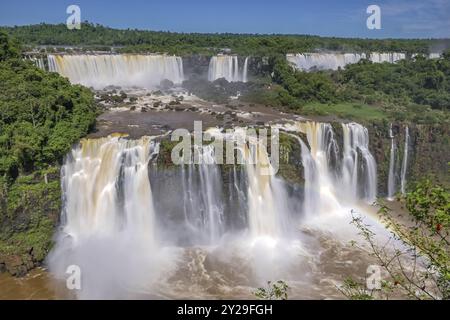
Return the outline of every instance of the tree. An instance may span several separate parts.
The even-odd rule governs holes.
[[[391,240],[401,241],[404,246],[393,250],[386,245],[382,246],[376,243],[375,234],[369,225],[365,224],[363,218],[359,216],[354,216],[352,223],[359,229],[359,233],[369,245],[371,254],[378,262],[388,276],[388,280],[384,281],[380,291],[366,290],[364,284],[352,279],[347,279],[339,289],[347,298],[354,299],[388,298],[392,293],[416,299],[450,299],[450,248],[449,243],[450,221],[450,192],[441,186],[433,186],[429,180],[425,180],[416,184],[414,190],[406,195],[404,200],[411,219],[410,223],[400,223],[392,215],[390,209],[383,204],[379,212],[386,225],[392,232]]]

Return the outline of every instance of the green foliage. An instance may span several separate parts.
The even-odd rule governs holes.
[[[101,47],[123,47],[118,51],[125,52],[167,52],[173,54],[190,54],[194,53],[213,54],[221,51],[225,48],[231,49],[233,53],[244,55],[262,55],[285,54],[291,52],[303,52],[321,49],[336,51],[354,51],[358,52],[381,51],[406,51],[412,53],[427,53],[429,47],[434,44],[436,40],[410,40],[392,39],[386,40],[335,38],[304,35],[269,35],[247,34],[234,34],[228,33],[216,34],[179,33],[156,31],[146,31],[134,29],[120,30],[86,22],[81,25],[81,30],[68,30],[64,24],[55,25],[45,24],[26,26],[2,27],[3,30],[28,45],[83,46],[92,50]]]
[[[13,57],[0,62],[0,174],[13,179],[21,173],[27,173],[44,168],[49,164],[57,163],[68,151],[73,143],[86,134],[95,125],[96,109],[92,93],[86,88],[79,86],[73,86],[65,79],[56,74],[50,74],[37,68],[29,62]],[[11,41],[3,38],[0,43],[0,48]]]
[[[341,287],[338,288],[342,294],[351,300],[373,300],[373,296],[369,293],[366,290],[364,285],[356,281],[351,278],[346,278],[348,279],[345,279]]]
[[[51,246],[54,227],[60,211],[61,203],[61,196],[59,176],[57,167],[44,171],[35,173],[31,175],[18,177],[14,183],[10,184],[1,181],[0,207],[0,258],[9,255],[22,255],[31,254],[34,261],[42,261],[47,254]]]
[[[0,30],[0,61],[3,61],[7,59],[14,58],[18,58],[20,54],[20,48],[18,44],[14,41],[9,38],[6,33]]]
[[[450,210],[449,203],[450,195],[449,190],[439,186],[433,186],[430,181],[426,180],[417,184],[412,192],[407,194],[405,200],[411,222],[399,222],[397,218],[392,216],[391,210],[382,204],[379,212],[387,227],[392,231],[393,239],[403,242],[404,247],[393,250],[385,245],[381,246],[376,243],[375,234],[370,226],[364,223],[362,217],[354,217],[352,223],[358,228],[359,233],[370,246],[370,251],[389,277],[387,281],[385,280],[380,293],[388,298],[390,293],[397,293],[416,299],[450,299],[450,259],[449,232]],[[372,297],[377,295],[372,292],[368,293],[364,286],[351,279],[351,285],[347,282],[339,289],[346,296],[351,298],[360,296],[361,292],[367,293]]]
[[[331,116],[335,115],[343,119],[356,120],[363,119],[367,121],[376,121],[384,119],[388,117],[388,114],[384,113],[381,109],[374,106],[370,106],[365,104],[351,103],[344,103],[328,104],[310,103],[302,107],[303,114],[308,115],[316,115]]]
[[[289,287],[284,281],[280,280],[276,281],[278,282],[273,283],[270,281],[267,282],[267,287],[265,288],[258,288],[254,293],[255,296],[260,299],[265,300],[287,300],[288,298],[288,291]]]
[[[372,63],[365,60],[353,65],[349,65],[340,74],[338,83],[346,86],[350,90],[356,91],[360,97],[364,96],[373,96],[378,94],[378,97],[383,97],[383,94],[392,102],[400,105],[403,104],[411,105],[416,104],[430,106],[434,109],[445,110],[450,111],[450,59],[444,55],[444,58],[438,59],[426,59],[421,57],[411,60],[404,60],[395,64],[383,63]]]
[[[393,121],[411,121],[424,124],[443,122],[448,122],[450,107],[450,61],[446,55],[441,59],[419,59],[402,61],[396,64],[382,63],[374,63],[364,60],[356,64],[348,65],[345,70],[329,71],[306,72],[295,70],[286,60],[283,56],[273,56],[271,60],[274,84],[259,88],[242,96],[242,101],[265,104],[276,107],[285,106],[295,111],[303,114],[324,116],[329,115],[336,115],[345,119],[370,121],[385,119]]]
[[[410,213],[418,223],[425,225],[430,232],[429,236],[439,236],[445,238],[449,237],[450,225],[450,193],[441,186],[433,186],[430,180],[426,180],[418,183],[412,192],[407,195],[406,200],[406,207]]]

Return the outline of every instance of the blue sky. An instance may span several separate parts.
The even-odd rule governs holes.
[[[64,23],[67,18],[66,9],[69,4],[76,4],[81,7],[81,19],[117,28],[133,28],[182,32],[211,32],[311,34],[329,36],[382,38],[390,37],[409,38],[450,37],[450,0],[278,0],[165,0],[113,0],[89,0],[41,0],[37,1],[25,0],[0,0],[0,25],[20,25],[44,22],[51,23]],[[382,13],[381,30],[369,30],[366,26],[366,7],[371,4],[379,5]]]

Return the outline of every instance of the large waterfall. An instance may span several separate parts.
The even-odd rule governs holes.
[[[49,257],[50,271],[63,279],[68,265],[78,265],[83,273],[83,288],[77,295],[82,298],[126,297],[130,292],[155,292],[177,288],[183,280],[188,288],[195,285],[189,281],[215,282],[214,275],[227,269],[226,263],[236,263],[259,283],[280,275],[291,274],[292,263],[298,263],[299,242],[294,238],[298,227],[305,221],[325,216],[340,219],[361,203],[370,203],[376,198],[376,164],[368,148],[369,142],[367,129],[356,123],[342,124],[343,140],[342,152],[331,124],[313,122],[300,122],[281,126],[297,139],[300,145],[304,179],[304,192],[288,188],[286,183],[279,177],[267,174],[267,168],[271,169],[271,157],[260,140],[245,134],[246,128],[235,128],[234,133],[223,133],[219,128],[206,131],[213,137],[233,146],[233,150],[242,157],[233,165],[223,165],[218,161],[214,143],[193,147],[190,160],[183,165],[162,166],[158,164],[159,152],[159,138],[144,137],[136,141],[119,136],[96,139],[85,139],[67,155],[62,171],[63,206],[62,224],[55,247]],[[207,252],[212,256],[205,262]]]
[[[166,79],[171,81],[176,84],[180,84],[184,79],[182,59],[180,57],[164,55],[116,55],[48,55],[49,71],[56,72],[68,78],[71,82],[99,89],[112,85],[123,87],[132,87],[136,86],[146,88],[151,88],[159,85],[162,80]]]
[[[325,69],[336,70],[339,68],[343,68],[347,65],[356,63],[363,59],[367,59],[375,63],[381,63],[383,62],[394,63],[407,57],[404,53],[382,53],[374,52],[369,54],[361,53],[313,53],[289,54],[286,56],[288,61],[294,65],[297,69],[307,71],[316,68],[320,70],[327,70]]]
[[[361,199],[370,204],[376,199],[377,191],[377,169],[375,160],[369,150],[369,139],[367,129],[356,123],[342,124],[343,136],[343,153],[340,152],[332,126],[326,123],[306,122],[289,129],[306,134],[309,147],[300,138],[302,162],[304,169],[305,186],[304,205],[304,214],[313,216],[324,212],[332,212],[338,210],[343,206],[356,203]]]
[[[248,68],[248,57],[245,59],[243,68],[241,70],[239,67],[239,60],[237,56],[233,55],[219,55],[217,56],[213,56],[210,61],[208,73],[208,80],[213,81],[218,79],[223,78],[230,82],[247,82]]]

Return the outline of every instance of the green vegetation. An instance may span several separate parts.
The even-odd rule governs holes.
[[[305,72],[293,69],[284,57],[276,57],[272,58],[273,73],[272,84],[260,82],[260,87],[245,93],[241,100],[248,102],[264,104],[276,107],[286,106],[293,111],[301,114],[312,115],[336,115],[342,118],[367,121],[385,119],[393,121],[410,121],[418,123],[441,123],[449,120],[450,102],[450,53],[445,53],[442,59],[425,59],[420,56],[413,60],[405,60],[396,64],[382,63],[373,63],[364,59],[357,64],[349,65],[345,70],[310,72]]]
[[[8,271],[12,274],[22,275],[44,259],[51,247],[54,227],[60,212],[60,201],[61,197],[59,175],[56,167],[46,172],[37,172],[32,175],[20,176],[7,190],[3,187],[6,194],[0,194],[0,202],[2,209],[0,213],[0,220],[2,224],[0,231],[0,265],[4,263]]]
[[[392,64],[385,63],[379,64],[364,60],[345,69],[336,71],[303,72],[294,70],[285,59],[286,53],[326,50],[352,52],[391,51],[428,54],[430,48],[437,44],[445,46],[448,40],[388,39],[380,40],[335,38],[301,35],[210,34],[178,33],[136,30],[120,30],[85,22],[79,30],[68,30],[64,24],[55,25],[45,24],[15,27],[4,27],[0,28],[29,46],[54,46],[53,50],[62,51],[83,50],[110,50],[113,46],[117,52],[164,52],[181,55],[191,55],[195,54],[210,55],[220,52],[229,52],[245,56],[252,56],[262,64],[257,71],[258,75],[253,83],[245,86],[227,84],[221,78],[213,84],[201,79],[191,79],[185,82],[184,86],[202,98],[225,104],[228,96],[241,92],[243,102],[267,104],[276,107],[287,107],[294,112],[312,115],[326,115],[335,114],[341,117],[357,120],[369,120],[385,118],[390,121],[411,121],[419,123],[435,123],[449,121],[447,112],[450,107],[450,54],[445,55],[443,59],[426,59],[422,56]],[[268,66],[261,62],[262,57],[268,58]]]
[[[267,287],[265,288],[258,288],[254,293],[254,295],[258,298],[262,300],[287,300],[288,298],[288,291],[289,287],[284,281],[280,280],[279,280],[274,283],[270,281],[267,282]]]
[[[363,61],[357,64],[347,66],[345,70],[337,75],[338,79],[338,83],[348,86],[350,91],[357,91],[359,99],[364,99],[369,102],[379,102],[383,99],[398,105],[403,104],[409,106],[410,110],[414,108],[413,104],[430,106],[434,109],[445,110],[450,111],[450,52],[447,52],[442,59],[426,59],[420,56],[412,60],[404,60],[395,64],[381,63],[371,63],[367,61]]]
[[[59,165],[63,157],[70,149],[72,145],[93,128],[97,113],[92,93],[84,87],[71,85],[69,81],[56,74],[51,74],[37,68],[30,62],[23,61],[20,55],[20,47],[0,31],[0,269],[7,269],[11,274],[22,275],[42,261],[50,248],[53,231],[60,212],[61,200],[59,173]]]
[[[382,51],[397,51],[413,53],[427,53],[432,44],[437,44],[438,40],[424,40],[414,39],[410,40],[394,39],[379,40],[371,39],[356,39],[312,36],[306,35],[268,35],[246,34],[215,34],[177,33],[157,31],[146,31],[134,29],[120,30],[86,22],[81,25],[81,30],[68,30],[65,24],[54,25],[44,24],[25,26],[6,27],[0,28],[26,45],[80,46],[91,50],[106,49],[113,47],[120,47],[119,52],[165,52],[173,54],[191,54],[195,53],[212,54],[219,52],[226,48],[239,55],[254,55],[258,56],[310,51],[319,49],[335,51],[354,51],[359,52]]]
[[[369,244],[371,254],[387,276],[382,282],[381,289],[377,290],[367,290],[363,283],[350,279],[346,280],[340,290],[345,296],[351,299],[366,299],[381,298],[388,299],[393,295],[410,297],[416,299],[450,299],[450,248],[449,244],[450,226],[450,190],[434,185],[427,179],[416,184],[412,192],[408,193],[404,200],[409,214],[408,221],[399,222],[398,218],[394,217],[390,209],[383,205],[380,210],[380,214],[387,226],[392,232],[392,238],[402,242],[404,247],[393,250],[387,249],[386,245],[380,246],[375,239],[375,234],[369,225],[365,224],[361,217],[354,217],[353,224],[358,228],[363,239]]]
[[[382,109],[372,106],[364,104],[352,103],[323,104],[317,103],[311,103],[306,105],[302,108],[303,114],[308,115],[332,116],[334,115],[340,118],[345,119],[354,120],[363,119],[367,121],[373,121],[385,119],[388,115],[384,113]]]
[[[37,68],[29,62],[24,61],[17,55],[18,49],[4,35],[0,34],[1,43],[0,70],[0,175],[13,180],[21,173],[29,173],[39,169],[45,169],[48,165],[59,162],[74,143],[81,137],[87,134],[94,126],[96,114],[96,109],[91,91],[81,86],[73,86],[65,79],[56,74],[51,74]]]

